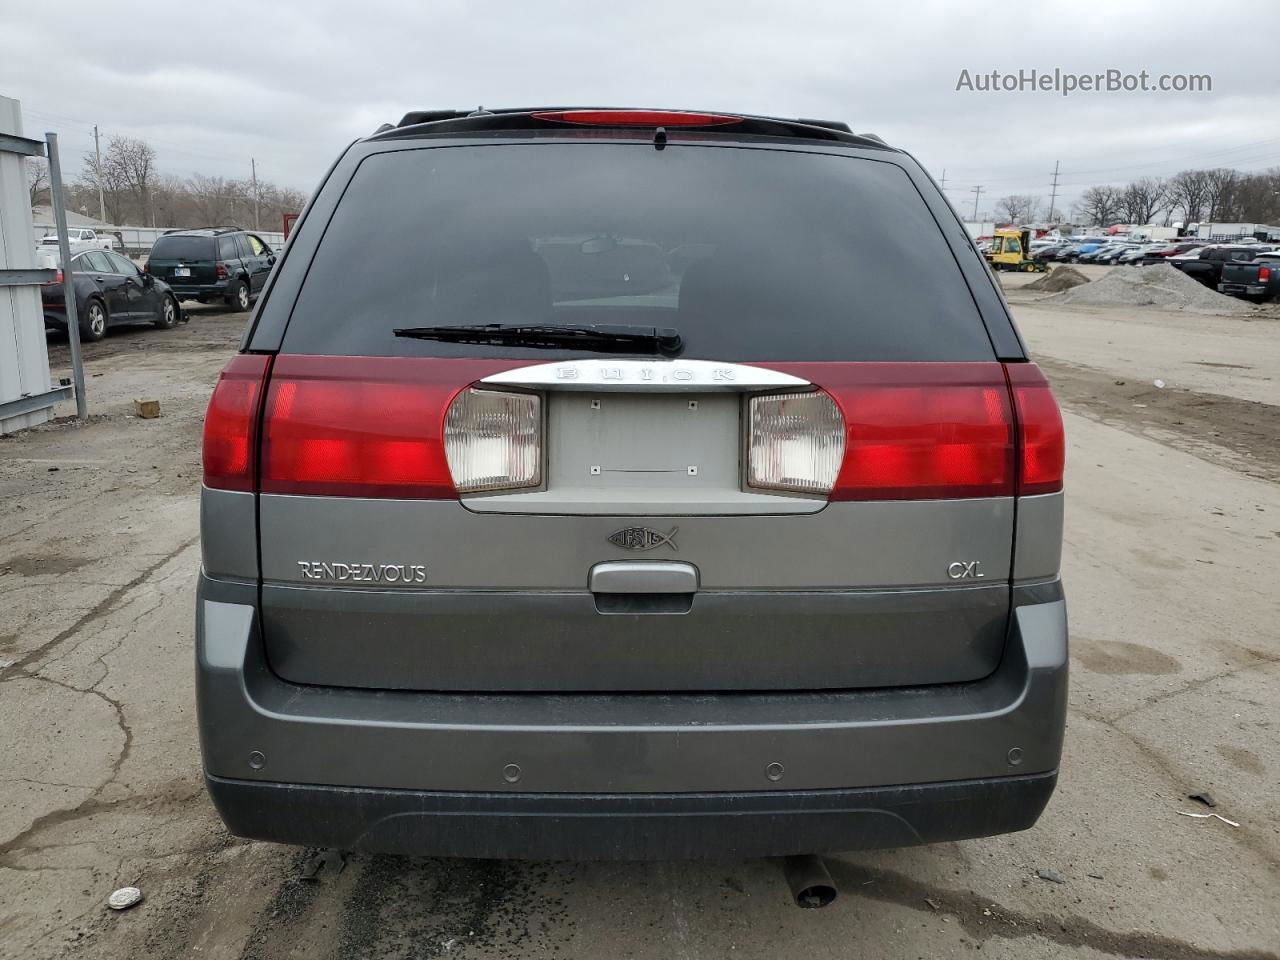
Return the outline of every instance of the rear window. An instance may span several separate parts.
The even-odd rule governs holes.
[[[854,157],[748,148],[591,143],[428,148],[373,155],[363,161],[345,191],[307,273],[282,346],[295,354],[552,357],[581,354],[521,347],[447,343],[394,337],[395,327],[489,323],[546,324],[585,323],[654,325],[679,329],[686,358],[729,360],[992,360],[994,351],[950,249],[908,175],[892,164]]]
[[[214,247],[212,238],[206,237],[176,236],[162,236],[155,241],[150,254],[151,259],[197,259],[212,260]]]

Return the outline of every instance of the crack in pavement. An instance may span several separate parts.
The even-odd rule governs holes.
[[[11,783],[26,783],[34,785],[56,787],[63,787],[87,789],[94,789],[94,784],[60,782],[58,781],[48,781],[25,777],[5,777],[2,782]]]
[[[189,571],[179,570],[156,582],[159,594],[153,603],[146,609],[138,613],[133,619],[132,626],[125,630],[114,644],[92,662],[103,667],[103,673],[88,689],[94,689],[105,680],[110,671],[104,659],[114,653],[140,629],[139,624],[142,620],[163,606],[166,599],[162,588],[168,580],[187,576]],[[92,637],[86,636],[68,648],[61,650],[54,656],[40,664],[37,675],[42,676],[55,664],[60,663],[80,649]]]
[[[1280,664],[1280,657],[1255,656],[1253,660],[1245,664],[1189,681],[1179,688],[1158,694],[1143,700],[1133,707],[1112,717],[1110,722],[1115,723],[1131,717],[1165,701],[1193,692],[1213,682],[1240,674],[1257,668]]]
[[[1158,770],[1170,784],[1173,795],[1180,796],[1182,784],[1195,782],[1196,778],[1175,766],[1175,762],[1166,757],[1153,747],[1140,740],[1137,735],[1122,728],[1117,721],[1072,705],[1071,712],[1106,728],[1124,739]],[[1242,824],[1240,828],[1229,831],[1227,835],[1231,841],[1238,843],[1259,857],[1263,863],[1274,867],[1278,862],[1273,852],[1267,847],[1268,839],[1265,835],[1257,833],[1249,824]]]
[[[95,790],[95,794],[113,782],[131,752],[133,740],[133,733],[125,718],[124,708],[119,701],[97,689],[97,685],[105,679],[105,675],[89,687],[79,687],[69,683],[38,674],[24,672],[18,675],[0,679],[0,683],[23,679],[51,684],[67,691],[96,697],[108,705],[114,712],[117,724],[124,738],[123,747],[113,762],[109,776]]]
[[[121,702],[97,688],[110,672],[103,659],[119,648],[137,629],[128,630],[113,647],[95,661],[103,666],[104,674],[90,687],[82,687],[33,672],[32,665],[67,641],[90,622],[113,611],[117,603],[131,591],[149,579],[159,568],[195,543],[199,536],[193,536],[180,544],[177,548],[158,559],[127,583],[113,590],[74,624],[20,659],[0,670],[0,683],[21,679],[50,684],[69,691],[98,698],[111,708],[123,738],[123,745],[113,761],[107,777],[84,800],[72,807],[56,809],[36,818],[28,827],[0,845],[0,866],[9,866],[11,853],[23,849],[28,839],[47,829],[146,798],[131,796],[112,801],[102,801],[98,797],[106,787],[115,782],[132,751],[134,736]],[[158,603],[145,612],[149,613],[158,607]]]
[[[1084,947],[1113,956],[1151,960],[1280,960],[1280,954],[1259,950],[1218,951],[1197,946],[1176,938],[1138,931],[1115,931],[1073,914],[1056,915],[1023,913],[1000,905],[972,891],[963,892],[937,886],[892,871],[875,870],[832,858],[828,860],[830,871],[851,895],[893,904],[929,914],[936,910],[928,901],[938,904],[937,911],[954,916],[969,935],[979,941],[1039,937],[1063,947]]]
[[[200,536],[196,534],[181,543],[177,548],[161,557],[129,581],[115,588],[73,623],[46,642],[4,668],[0,668],[0,683],[16,675],[29,674],[31,666],[47,653],[55,649],[79,632],[83,627],[113,610],[119,600],[145,581],[163,565],[197,542]]]

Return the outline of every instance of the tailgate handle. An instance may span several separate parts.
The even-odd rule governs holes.
[[[618,561],[597,563],[591,568],[589,576],[589,589],[595,594],[691,594],[697,592],[699,580],[698,570],[693,564],[673,561]]]

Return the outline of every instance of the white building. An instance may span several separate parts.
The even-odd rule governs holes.
[[[46,422],[52,416],[52,405],[69,394],[66,388],[51,389],[40,283],[53,277],[37,269],[32,238],[33,229],[24,159],[39,146],[24,137],[18,101],[0,96],[0,435]]]

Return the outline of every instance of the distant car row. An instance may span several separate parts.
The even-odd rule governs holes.
[[[224,302],[234,310],[245,311],[261,291],[276,260],[275,252],[258,235],[231,226],[170,232],[157,239],[142,270],[105,244],[111,238],[90,236],[94,231],[69,231],[81,339],[99,341],[109,326],[148,322],[167,329],[176,325],[181,317],[178,301]],[[57,279],[42,288],[46,329],[67,329],[64,283],[57,237],[45,237],[36,249],[39,266],[58,269]],[[105,241],[101,249],[90,244],[94,240]]]
[[[1087,264],[1143,266],[1162,263],[1173,266],[1207,286],[1222,293],[1253,300],[1262,301],[1280,296],[1280,247],[1255,242],[1227,244],[1213,244],[1198,240],[1143,242],[1105,238],[1078,238],[1068,241],[1034,241],[1031,257],[1041,262],[1083,263]]]

